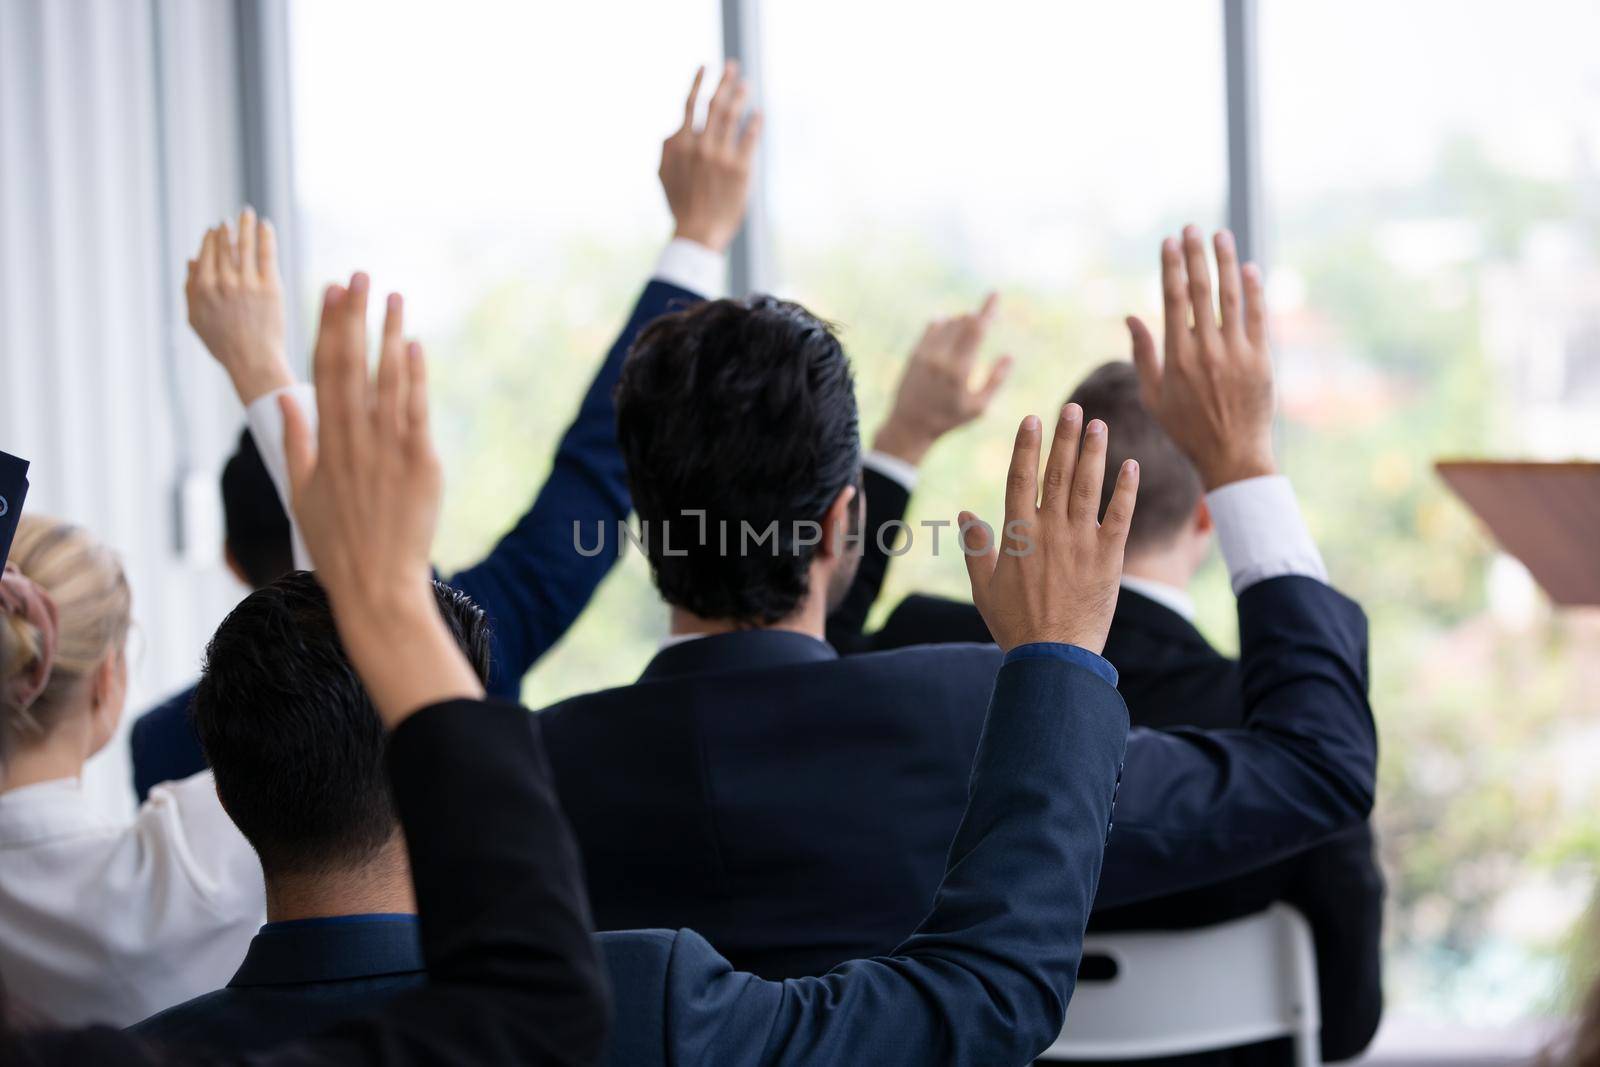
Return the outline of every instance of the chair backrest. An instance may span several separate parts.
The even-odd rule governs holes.
[[[1258,914],[1208,927],[1178,931],[1090,934],[1085,941],[1084,961],[1061,1036],[1040,1059],[1046,1061],[1137,1059],[1233,1047],[1286,1036],[1294,1039],[1297,1065],[1319,1064],[1320,1017],[1314,947],[1307,921],[1289,905],[1276,904]]]

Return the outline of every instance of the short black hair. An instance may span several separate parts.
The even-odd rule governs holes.
[[[1130,457],[1140,463],[1140,475],[1137,505],[1127,539],[1128,551],[1165,547],[1187,524],[1205,491],[1198,471],[1141,400],[1137,371],[1131,362],[1115,361],[1098,366],[1073,391],[1068,400],[1081,405],[1085,422],[1099,417],[1108,427],[1106,468],[1108,475],[1103,484],[1101,507],[1102,518],[1117,484],[1114,474]]]
[[[291,542],[290,521],[250,433],[248,428],[241,433],[236,449],[225,465],[221,480],[221,488],[227,546],[252,588],[259,589],[294,569]]]
[[[268,879],[285,874],[315,874],[357,866],[382,848],[399,829],[384,769],[385,737],[381,722],[338,637],[326,593],[311,573],[297,570],[246,597],[222,622],[209,644],[192,711],[198,737],[212,769],[222,805],[256,851]],[[481,679],[488,678],[490,641],[486,616],[465,594],[435,581],[435,597],[447,625]]]
[[[832,327],[795,303],[757,294],[746,299],[710,301],[660,318],[640,334],[624,365],[616,392],[617,435],[636,512],[648,537],[646,548],[657,587],[667,602],[704,618],[724,619],[748,626],[769,625],[793,614],[806,595],[814,546],[795,536],[797,523],[821,521],[840,491],[858,481],[860,466],[859,422],[851,366]],[[705,541],[699,541],[700,519],[684,512],[704,511]],[[670,555],[664,548],[666,523],[671,523]],[[775,541],[757,543],[775,523]],[[742,523],[749,523],[751,541],[744,542]]]

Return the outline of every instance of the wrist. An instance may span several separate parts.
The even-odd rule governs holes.
[[[919,466],[937,438],[898,422],[892,417],[876,432],[872,444],[872,450],[901,460],[914,467]]]
[[[470,666],[439,612],[430,587],[408,582],[417,592],[387,599],[390,606],[379,612],[373,604],[348,613],[335,604],[335,618],[344,647],[386,727],[392,729],[417,710],[450,700],[483,698],[484,685]]]
[[[677,223],[673,235],[674,239],[691,241],[719,254],[726,253],[736,231],[725,233],[717,227],[690,221]]]
[[[225,363],[234,388],[242,403],[247,407],[260,397],[295,384],[294,376],[281,349],[275,349],[254,357]]]
[[[354,635],[382,641],[412,630],[438,616],[438,608],[433,592],[433,577],[431,569],[424,569],[405,578],[398,578],[391,574],[372,584],[359,579],[344,583],[327,583],[325,573],[319,571],[318,578],[325,583],[331,604],[342,629],[348,627]]]
[[[1197,464],[1206,493],[1210,492],[1229,484],[1253,478],[1275,475],[1278,471],[1275,460],[1270,448],[1260,448],[1244,453],[1212,457],[1206,463]]]

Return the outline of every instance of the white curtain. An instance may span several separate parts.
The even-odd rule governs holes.
[[[183,268],[203,229],[238,209],[244,193],[237,5],[219,0],[0,0],[0,448],[33,461],[28,511],[66,517],[88,528],[120,552],[134,592],[135,633],[130,644],[131,694],[120,738],[91,764],[86,783],[108,812],[132,809],[125,739],[128,722],[153,701],[193,682],[207,637],[243,591],[220,564],[221,521],[217,477],[243,421],[237,402],[184,321]]]

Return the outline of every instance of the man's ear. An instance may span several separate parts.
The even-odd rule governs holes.
[[[1211,533],[1213,529],[1213,520],[1207,503],[1203,495],[1197,502],[1192,520],[1192,527],[1195,533],[1203,535]]]
[[[851,528],[853,514],[859,506],[856,500],[862,495],[854,484],[841,489],[822,519],[822,539],[818,546],[818,554],[828,558],[835,558],[845,554],[844,536]]]

